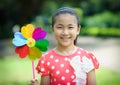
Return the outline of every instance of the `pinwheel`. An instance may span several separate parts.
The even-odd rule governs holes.
[[[28,56],[31,61],[32,59],[32,66],[33,78],[35,79],[34,63],[34,60],[41,57],[42,56],[42,52],[48,51],[47,50],[47,48],[49,44],[48,40],[45,39],[47,33],[46,32],[46,31],[39,27],[36,28],[36,30],[32,24],[27,24],[27,25],[22,27],[21,30],[21,32],[15,32],[14,37],[12,41],[13,45],[14,45],[16,46],[15,51],[19,56],[20,58],[24,58]]]

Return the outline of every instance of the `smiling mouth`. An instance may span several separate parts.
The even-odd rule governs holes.
[[[64,40],[62,41],[67,41],[71,39],[71,37],[61,37],[60,39]]]

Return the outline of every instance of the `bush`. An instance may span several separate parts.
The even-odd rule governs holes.
[[[107,36],[116,37],[120,37],[120,29],[118,28],[103,28],[94,27],[90,28],[82,28],[81,31],[80,35],[87,35],[98,36],[102,36],[109,37]]]
[[[106,11],[100,14],[96,14],[93,16],[86,17],[84,20],[84,27],[97,27],[104,28],[115,27],[120,28],[120,23],[119,25],[120,19],[120,14],[114,14],[110,12]]]

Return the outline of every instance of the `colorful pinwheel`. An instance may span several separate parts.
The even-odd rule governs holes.
[[[19,57],[21,58],[25,58],[27,56],[32,60],[33,74],[34,77],[32,78],[35,78],[34,71],[34,62],[33,62],[36,58],[40,58],[42,56],[42,52],[48,51],[47,50],[47,46],[48,48],[49,42],[45,39],[43,38],[45,38],[47,33],[42,28],[38,27],[35,29],[34,30],[34,26],[31,24],[27,24],[29,25],[24,26],[21,28],[21,32],[16,32],[14,35],[14,39],[13,37],[12,43],[16,46],[15,51],[18,55],[19,53]]]

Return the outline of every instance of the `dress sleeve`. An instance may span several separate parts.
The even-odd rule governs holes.
[[[37,72],[44,76],[45,76],[49,75],[49,71],[46,63],[47,62],[45,56],[44,56],[39,59],[41,60],[39,60],[36,68]]]
[[[91,53],[88,53],[89,59],[90,57],[92,61],[95,69],[98,69],[99,67],[99,63],[95,56]]]
[[[83,70],[88,73],[89,72],[93,69],[98,69],[99,67],[99,63],[95,56],[91,53],[87,53],[85,57],[84,55],[82,58],[83,66]]]

